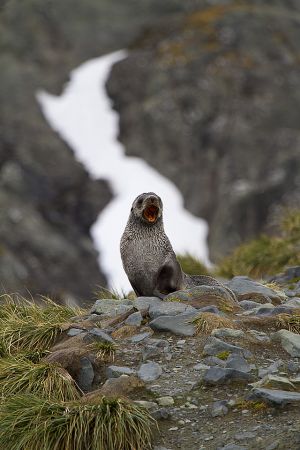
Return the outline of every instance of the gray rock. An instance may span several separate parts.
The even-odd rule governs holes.
[[[141,311],[139,311],[132,314],[126,319],[125,323],[126,325],[135,326],[139,327],[141,325],[143,318],[140,312]]]
[[[169,345],[168,341],[160,339],[149,339],[145,345],[142,350],[142,354],[143,360],[145,360],[161,354],[162,352],[166,353],[169,349]]]
[[[191,322],[199,313],[183,313],[185,314],[180,314],[176,316],[165,316],[159,317],[150,322],[149,326],[156,331],[168,331],[173,333],[177,335],[188,336],[193,336],[195,332],[195,326]]]
[[[295,374],[296,373],[300,370],[300,364],[297,362],[293,361],[289,361],[287,364],[287,370],[291,373]]]
[[[76,328],[70,328],[67,333],[68,336],[71,337],[75,336],[82,333],[84,330]]]
[[[231,443],[226,445],[225,446],[220,448],[220,447],[216,450],[247,450],[247,447],[242,446],[238,445],[237,445],[233,443],[231,445]]]
[[[254,330],[248,330],[248,333],[254,337],[256,339],[261,342],[270,342],[270,337],[265,333],[260,331]]]
[[[226,384],[234,382],[249,382],[253,381],[253,377],[251,374],[236,370],[236,369],[217,367],[213,367],[209,369],[206,372],[203,377],[203,383],[211,385],[217,385]]]
[[[291,307],[300,308],[300,298],[296,297],[295,297],[293,298],[292,298],[286,301],[285,305],[289,306]]]
[[[190,306],[183,303],[175,302],[166,302],[164,301],[159,304],[153,305],[150,306],[149,311],[149,315],[151,319],[154,319],[161,316],[171,316],[180,314],[185,313],[197,313],[196,309]]]
[[[261,306],[261,304],[257,302],[249,300],[241,300],[239,303],[240,306],[245,310],[251,310],[255,308],[257,308]]]
[[[220,315],[220,312],[218,308],[216,307],[218,306],[213,305],[209,305],[198,309],[198,312],[210,312],[215,314]]]
[[[207,356],[209,357],[204,358],[203,362],[208,365],[211,366],[224,366],[225,368],[226,361],[223,360],[217,357],[213,356]]]
[[[90,342],[94,340],[101,342],[108,342],[113,343],[114,341],[108,334],[98,328],[94,328],[90,330],[89,331],[85,337],[84,336],[83,342]]]
[[[273,443],[269,444],[266,448],[266,450],[275,450],[279,447],[280,441],[274,441]]]
[[[90,390],[94,379],[94,370],[90,360],[86,357],[82,357],[81,359],[80,357],[80,366],[81,366],[78,372],[76,377],[76,381],[78,385],[82,391],[86,392]]]
[[[159,408],[151,414],[154,419],[157,420],[168,420],[171,416],[170,409],[164,408]]]
[[[241,347],[229,344],[224,342],[217,338],[213,337],[209,337],[206,344],[205,345],[203,351],[205,355],[208,355],[215,356],[222,352],[227,351],[231,353],[243,355],[246,358],[251,356],[251,354],[248,350],[244,349]]]
[[[285,298],[274,290],[267,287],[262,284],[252,280],[245,276],[237,276],[227,283],[227,286],[237,295],[239,300],[255,300],[258,296],[261,300],[265,299],[265,304],[273,301],[280,302]]]
[[[132,336],[129,340],[133,343],[138,343],[151,336],[151,333],[149,332],[145,332],[143,333],[142,333]]]
[[[260,368],[258,372],[258,376],[261,378],[262,378],[269,374],[276,373],[278,372],[279,368],[283,366],[283,362],[282,360],[279,360],[275,361],[270,365],[266,368]]]
[[[149,363],[142,364],[139,369],[137,373],[138,377],[142,380],[146,382],[148,382],[156,380],[162,373],[163,372],[161,366],[155,362],[147,362]]]
[[[132,308],[133,302],[130,300],[124,299],[120,300],[110,299],[102,299],[96,301],[91,310],[91,314],[105,315],[114,316],[124,313]]]
[[[235,369],[242,372],[249,373],[251,370],[251,368],[247,361],[240,355],[238,354],[234,354],[229,356],[225,363],[225,367]]]
[[[205,364],[199,363],[197,364],[194,366],[193,365],[193,369],[199,371],[206,370],[210,368],[211,367]]]
[[[159,306],[162,302],[162,300],[157,297],[139,297],[135,300],[134,305],[139,311],[149,309],[150,307],[155,305]]]
[[[254,388],[250,395],[250,399],[261,399],[271,403],[277,404],[282,406],[286,404],[300,403],[300,393],[296,392],[292,392],[281,390],[261,388]]]
[[[112,365],[107,368],[106,371],[107,378],[116,378],[122,375],[134,375],[136,374],[136,370],[132,369],[132,368],[120,366],[116,366]]]
[[[228,412],[228,406],[227,408],[228,402],[225,400],[221,400],[223,401],[217,401],[212,404],[211,409],[211,415],[212,417],[216,417],[225,416]]]
[[[245,431],[247,432],[241,432],[236,434],[234,437],[236,440],[241,441],[250,439],[254,439],[257,435],[257,433],[253,432],[249,432]]]
[[[280,341],[282,346],[291,356],[296,357],[300,357],[300,335],[294,333],[287,330],[281,330],[276,332],[272,334],[272,339]]]
[[[245,334],[242,330],[226,328],[220,328],[218,329],[214,329],[211,334],[211,335],[216,337],[219,338],[231,337],[234,338],[241,338],[245,336]]]
[[[271,389],[277,389],[287,391],[295,391],[296,389],[294,384],[286,377],[276,375],[272,374],[269,374],[257,382],[256,383],[252,383],[252,386],[256,388],[262,388],[260,387]]]

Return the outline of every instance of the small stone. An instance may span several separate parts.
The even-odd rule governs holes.
[[[198,371],[205,370],[209,369],[211,367],[205,364],[199,363],[197,364],[194,366],[193,365],[193,369]]]
[[[283,362],[282,360],[278,360],[274,362],[271,365],[266,368],[260,368],[258,372],[258,376],[261,378],[262,378],[269,374],[276,373],[277,373],[279,368],[283,366]]]
[[[152,413],[152,417],[156,420],[167,420],[171,417],[170,410],[169,410],[166,408],[159,408]]]
[[[269,444],[266,448],[266,450],[276,450],[279,446],[280,442],[278,441],[274,441],[273,443]]]
[[[246,357],[250,357],[251,353],[247,350],[237,346],[226,343],[217,338],[213,337],[209,337],[205,346],[203,350],[204,354],[209,355],[215,356],[225,351],[232,353],[244,355]]]
[[[212,404],[211,411],[211,415],[212,417],[216,417],[225,416],[228,412],[228,406],[227,408],[228,402],[225,400],[221,401],[217,401]]]
[[[178,427],[173,427],[169,428],[169,431],[177,431],[178,429]]]
[[[137,373],[138,377],[145,382],[148,382],[153,381],[159,378],[159,377],[162,373],[162,369],[160,365],[155,362],[147,362],[149,363],[142,364],[140,368]]]
[[[256,339],[261,342],[270,342],[270,340],[269,336],[265,333],[260,331],[254,330],[248,330],[248,333],[254,337]]]
[[[114,378],[118,377],[122,375],[135,375],[136,373],[136,371],[135,370],[128,367],[117,366],[111,365],[113,366],[109,366],[106,371],[107,378]]]
[[[134,403],[145,408],[149,410],[156,408],[157,408],[157,403],[155,402],[141,400],[138,400],[134,401]]]
[[[219,338],[224,338],[228,337],[235,338],[241,338],[245,336],[245,334],[242,330],[226,328],[221,328],[217,329],[214,329],[211,334],[211,335],[216,337]]]
[[[132,343],[138,343],[151,336],[153,332],[146,332],[144,333],[137,334],[133,336],[129,339]]]
[[[231,443],[233,444],[229,443],[231,444],[228,444],[221,448],[216,449],[219,450],[247,450],[247,448],[243,446],[244,447]]]
[[[239,302],[239,305],[245,310],[252,310],[261,306],[261,304],[250,300],[243,300]]]
[[[281,330],[274,333],[273,332],[272,339],[274,340],[278,340],[280,341],[282,346],[291,356],[296,357],[300,357],[300,335],[289,331],[284,329]]]
[[[254,439],[257,435],[257,433],[253,432],[239,432],[241,433],[237,433],[234,437],[236,440],[241,441],[250,439]]]
[[[213,305],[209,305],[198,309],[198,312],[209,312],[213,313],[217,315],[220,315],[220,311],[217,306]]]
[[[139,311],[132,314],[126,319],[125,323],[126,325],[137,326],[137,327],[141,326],[141,325],[143,318],[140,312],[141,311]]]
[[[227,362],[215,356],[209,356],[203,359],[204,363],[210,366],[225,366],[226,363]]]
[[[173,397],[169,396],[165,396],[163,397],[157,398],[157,403],[161,406],[165,407],[174,405],[174,401]]]

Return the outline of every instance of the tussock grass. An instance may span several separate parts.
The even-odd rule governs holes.
[[[73,317],[82,313],[81,309],[68,306],[56,304],[48,298],[43,298],[43,304],[40,306],[25,299],[15,296],[4,295],[0,297],[0,344],[4,349],[5,353],[14,353],[21,350],[32,351],[43,351],[50,348],[63,330],[65,324]]]
[[[281,329],[286,329],[294,333],[299,334],[300,334],[300,314],[295,314],[291,315],[287,314],[281,314],[277,316],[276,326]]]
[[[254,278],[260,278],[266,275],[273,275],[284,270],[287,266],[300,265],[300,209],[287,209],[282,216],[279,225],[279,235],[275,237],[263,235],[249,242],[243,244],[238,247],[228,256],[223,259],[219,264],[216,270],[216,274],[223,277],[230,278],[237,275],[247,275]]]
[[[0,407],[0,447],[9,450],[34,450],[38,449],[51,450],[145,450],[151,447],[151,427],[155,422],[146,410],[123,399],[108,399],[104,397],[96,404],[78,402],[61,402],[45,400],[32,395],[23,395],[7,399]]]
[[[284,299],[288,298],[287,297],[287,296],[282,289],[279,284],[274,281],[270,282],[266,282],[263,280],[261,280],[261,283],[268,288],[269,288],[275,291],[278,295]]]
[[[187,274],[192,275],[210,275],[208,268],[198,259],[189,253],[183,253],[185,254],[181,254],[177,255],[177,258],[181,266],[183,271]]]
[[[219,316],[213,313],[206,312],[201,313],[192,320],[192,322],[195,326],[196,330],[196,334],[205,333],[210,333],[213,329],[220,328],[235,328],[235,327],[231,319]]]
[[[89,345],[90,346],[88,347],[96,353],[96,359],[99,360],[110,360],[114,361],[116,349],[117,349],[117,345],[115,343],[109,342],[97,342],[97,341]]]
[[[67,371],[57,365],[46,363],[34,363],[30,361],[22,356],[0,359],[0,394],[3,398],[18,394],[25,393],[30,393],[57,400],[74,400],[79,398],[80,394],[75,382]]]
[[[132,299],[136,298],[135,294],[132,292],[127,293],[123,290],[119,291],[115,289],[110,290],[104,287],[100,286],[96,292],[95,290],[95,295],[97,299],[112,299],[117,300]]]

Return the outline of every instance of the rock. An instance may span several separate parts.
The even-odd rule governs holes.
[[[107,378],[114,378],[118,377],[122,375],[134,375],[136,374],[136,370],[133,369],[128,367],[116,366],[112,365],[107,368],[106,371]]]
[[[210,368],[211,367],[205,364],[199,363],[197,364],[194,366],[193,365],[193,369],[199,371],[206,370]]]
[[[240,306],[245,310],[252,310],[261,306],[261,304],[257,302],[249,300],[241,300],[239,303]]]
[[[285,299],[284,295],[280,295],[277,291],[265,286],[262,284],[252,280],[245,276],[237,276],[227,283],[227,285],[237,296],[239,301],[244,300],[258,301],[260,303],[271,303],[280,304]]]
[[[247,310],[242,314],[245,316],[250,316],[259,315],[257,316],[266,315],[271,315],[271,313],[275,308],[273,304],[271,303],[266,303],[264,304],[259,306],[255,308]]]
[[[226,361],[221,359],[214,356],[209,356],[203,359],[204,363],[208,365],[209,366],[225,366],[226,362]]]
[[[249,432],[245,431],[247,432],[241,432],[236,434],[234,437],[236,440],[241,441],[250,439],[254,439],[257,435],[257,433],[253,432]]]
[[[148,309],[152,306],[156,305],[158,306],[162,304],[162,300],[156,297],[148,297],[144,296],[146,297],[139,297],[135,299],[134,305],[139,311]]]
[[[272,339],[274,340],[278,340],[280,341],[282,346],[291,356],[296,357],[300,357],[300,335],[294,333],[287,330],[281,330],[272,334]]]
[[[279,283],[290,283],[294,280],[300,278],[300,267],[299,265],[297,266],[288,267],[283,274],[278,275],[271,278],[271,281],[275,281]]]
[[[286,377],[270,374],[269,374],[257,382],[252,384],[253,388],[260,388],[262,387],[272,389],[276,389],[288,391],[295,391],[296,389],[294,384]]]
[[[143,400],[135,400],[134,403],[145,408],[149,410],[151,410],[158,407],[156,406],[158,406],[156,402],[147,401]]]
[[[102,398],[103,396],[112,397],[127,396],[138,389],[143,388],[144,384],[142,380],[133,375],[129,376],[125,375],[121,375],[120,377],[116,378],[111,378],[106,381],[101,388],[86,395],[83,400],[95,401]]]
[[[248,373],[240,371],[235,369],[227,368],[216,367],[212,367],[206,371],[203,377],[203,383],[210,385],[217,385],[226,384],[234,382],[248,382],[253,381],[253,376]]]
[[[235,369],[242,372],[249,373],[251,370],[251,368],[247,361],[240,355],[238,354],[233,354],[232,356],[231,354],[225,362],[225,367]]]
[[[293,298],[292,298],[286,301],[285,305],[289,306],[291,307],[300,308],[300,298],[296,297],[295,297]]]
[[[235,353],[236,354],[244,355],[246,358],[251,356],[251,353],[247,350],[237,346],[226,343],[217,338],[213,337],[208,337],[207,342],[204,347],[203,351],[204,355],[208,355],[215,356],[223,352]]]
[[[274,441],[273,443],[269,444],[266,448],[266,450],[275,450],[279,447],[280,441]]]
[[[211,335],[216,337],[219,338],[231,337],[232,338],[241,338],[245,336],[245,334],[242,330],[226,328],[220,328],[218,329],[214,329],[211,334]]]
[[[90,342],[94,341],[101,342],[106,342],[113,343],[114,341],[109,335],[100,329],[98,328],[94,328],[90,330],[89,331],[85,337],[84,336],[83,342]]]
[[[112,337],[117,340],[121,340],[125,339],[130,338],[136,334],[139,329],[138,327],[129,325],[124,325],[112,332]]]
[[[279,368],[283,366],[283,362],[282,360],[278,360],[274,362],[266,368],[260,368],[258,372],[258,376],[261,378],[262,378],[269,374],[276,373],[278,372]]]
[[[120,300],[114,299],[100,299],[102,300],[97,300],[91,309],[91,314],[105,315],[110,316],[114,316],[125,313],[131,309],[133,305],[133,301],[125,299]]]
[[[84,357],[80,358],[80,368],[76,375],[75,379],[78,385],[83,392],[86,392],[90,390],[94,379],[94,370],[92,365],[90,361],[87,357]]]
[[[247,332],[256,339],[261,342],[270,342],[270,338],[269,337],[265,332],[254,330],[248,330]]]
[[[174,405],[174,401],[173,397],[169,396],[163,396],[165,397],[161,397],[157,398],[157,403],[161,406],[163,407],[172,406]]]
[[[171,417],[170,410],[162,407],[156,410],[152,413],[152,417],[156,420],[167,420]]]
[[[246,447],[234,444],[230,444],[232,443],[228,444],[221,448],[216,449],[218,450],[247,450],[247,448]]]
[[[166,353],[167,352],[169,348],[169,344],[167,341],[158,339],[149,339],[145,346],[144,346],[142,350],[143,360],[145,360],[161,354],[162,352]]]
[[[195,332],[195,326],[191,322],[197,315],[199,313],[183,313],[185,314],[180,314],[176,316],[165,316],[159,317],[151,321],[149,325],[153,330],[158,331],[168,331],[173,333],[177,335],[188,336],[193,336]]]
[[[140,312],[139,311],[132,314],[126,319],[125,323],[126,325],[137,326],[137,327],[141,326],[141,325],[143,318]]]
[[[196,314],[197,310],[194,308],[190,306],[183,303],[175,302],[167,302],[165,301],[155,305],[150,306],[149,311],[149,315],[151,319],[154,319],[161,316],[171,316],[180,314],[185,313],[192,313]]]
[[[209,305],[198,309],[198,312],[210,312],[215,314],[220,315],[220,310],[214,305]]]
[[[152,329],[151,332],[146,332],[135,335],[130,338],[130,341],[133,343],[138,343],[151,336],[153,332],[152,333]]]
[[[159,378],[162,373],[162,369],[160,365],[155,362],[147,362],[149,363],[142,364],[139,369],[137,373],[138,376],[142,381],[147,382],[153,381]]]
[[[300,364],[297,362],[293,361],[289,361],[287,364],[287,370],[291,373],[297,373],[300,369]]]
[[[253,400],[259,399],[282,406],[287,404],[300,403],[300,393],[296,392],[292,392],[281,390],[270,389],[262,388],[254,388],[250,395],[250,399],[255,399]]]
[[[75,336],[83,332],[83,330],[82,329],[74,328],[70,328],[67,333],[68,336],[71,337]]]
[[[228,406],[227,408],[228,402],[225,400],[221,400],[223,401],[217,401],[212,404],[211,409],[211,415],[212,417],[216,417],[225,416],[228,412]]]

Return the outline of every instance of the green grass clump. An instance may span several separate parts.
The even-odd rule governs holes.
[[[82,313],[81,309],[63,305],[58,305],[49,299],[44,298],[41,306],[24,299],[7,295],[0,296],[0,347],[4,349],[4,352],[10,354],[15,353],[21,350],[30,351],[43,351],[49,349],[63,330],[63,326],[73,317]]]
[[[222,360],[227,360],[230,354],[230,352],[228,351],[224,351],[220,352],[220,353],[216,355],[216,357]]]
[[[83,403],[79,401],[69,402],[59,402],[42,399],[32,395],[22,395],[7,399],[0,407],[0,447],[9,450],[34,450],[38,449],[51,450],[145,450],[151,447],[151,427],[155,422],[146,410],[123,399],[108,399],[104,397],[96,404]]]
[[[186,254],[177,255],[177,258],[181,266],[183,271],[187,274],[192,275],[210,275],[210,274],[206,266],[198,259],[189,253],[184,253]]]
[[[133,299],[137,296],[132,292],[127,293],[123,290],[120,292],[115,289],[110,290],[101,286],[100,286],[98,290],[95,293],[96,298],[99,299],[112,299],[116,300]]]
[[[263,235],[247,243],[242,244],[220,262],[216,271],[217,275],[228,278],[238,275],[247,275],[254,278],[258,278],[277,273],[283,271],[286,267],[300,264],[300,210],[295,209],[291,210],[287,210],[283,216],[280,225],[280,236],[274,237]]]
[[[23,393],[32,393],[47,398],[65,401],[78,399],[80,395],[79,391],[73,379],[66,370],[57,365],[46,363],[34,363],[23,357],[11,357],[9,358],[0,359],[0,396],[5,397]]]
[[[118,346],[114,343],[110,342],[100,342],[96,341],[89,345],[92,350],[96,352],[96,359],[99,360],[106,360],[106,359],[114,361],[115,354],[117,347]]]

